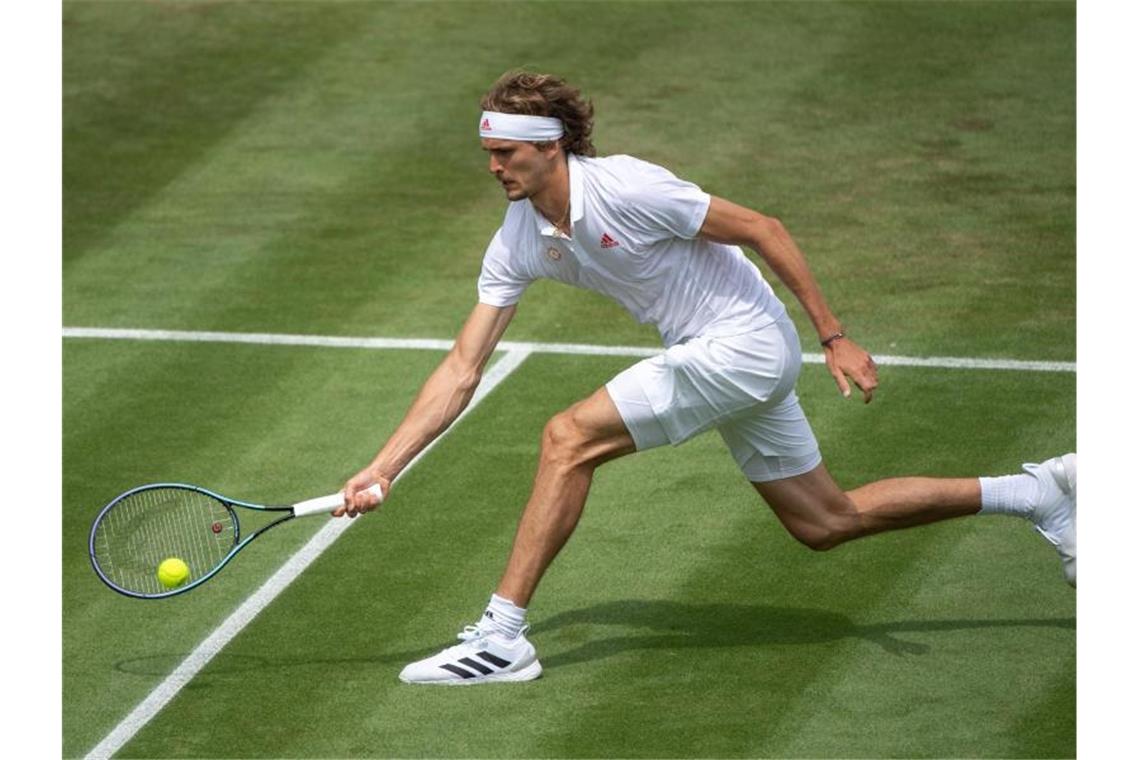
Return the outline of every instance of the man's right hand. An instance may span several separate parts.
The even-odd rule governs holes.
[[[390,487],[390,480],[375,474],[370,466],[347,481],[342,490],[345,498],[345,505],[332,513],[334,517],[347,516],[354,519],[357,515],[374,510],[379,506],[380,500],[366,490],[374,484],[379,484],[385,499],[389,495]]]

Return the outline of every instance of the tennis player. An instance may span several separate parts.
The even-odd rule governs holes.
[[[369,465],[344,485],[349,518],[375,508],[375,498],[364,490],[376,481],[386,488],[416,454],[449,426],[471,399],[486,364],[529,284],[543,277],[602,293],[659,330],[666,350],[623,371],[596,392],[551,418],[545,427],[534,489],[521,517],[505,572],[481,619],[459,634],[460,644],[404,668],[399,678],[410,683],[453,684],[531,680],[543,672],[534,648],[526,637],[525,611],[540,579],[578,524],[595,468],[611,459],[667,444],[677,445],[712,428],[719,433],[743,473],[793,537],[814,550],[825,550],[866,535],[977,514],[1010,514],[1028,519],[1059,553],[1065,578],[1076,586],[1076,455],[1066,454],[1003,477],[950,479],[907,477],[877,481],[846,492],[831,478],[793,387],[801,368],[801,346],[784,306],[740,247],[754,249],[797,299],[814,326],[830,372],[844,397],[855,387],[870,404],[878,383],[875,363],[831,311],[801,251],[778,220],[707,193],[659,166],[622,154],[597,159],[591,140],[593,106],[561,78],[515,71],[500,78],[483,99],[478,129],[489,170],[509,199],[505,219],[486,250],[478,283],[478,301],[445,359],[425,383],[406,416]]]

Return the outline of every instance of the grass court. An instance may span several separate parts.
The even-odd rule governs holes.
[[[1075,6],[1069,3],[77,2],[64,2],[64,325],[78,327],[450,339],[473,304],[481,254],[505,210],[475,135],[479,95],[505,69],[521,66],[562,74],[594,99],[599,153],[630,153],[662,164],[713,193],[781,218],[806,252],[835,312],[873,355],[1075,360]],[[478,615],[497,581],[531,482],[543,423],[636,358],[538,353],[531,354],[398,483],[382,512],[360,519],[120,749],[121,757],[1074,757],[1076,604],[1053,551],[1024,523],[999,518],[955,521],[812,553],[789,537],[741,476],[715,434],[601,467],[581,524],[531,602],[532,636],[547,673],[534,683],[473,689],[412,688],[395,680],[404,663],[437,651]],[[85,756],[322,525],[298,520],[261,537],[216,579],[191,594],[152,604],[119,597],[97,581],[85,553],[90,520],[113,495],[144,482],[179,479],[253,501],[284,502],[332,491],[364,464],[399,420],[441,351],[64,338],[63,755]],[[899,474],[999,474],[1075,447],[1076,373],[885,366],[874,404],[843,401],[823,367],[805,363],[798,390],[834,476],[847,486]],[[540,282],[525,297],[506,340],[653,347],[657,335],[599,296]],[[787,291],[778,285],[811,352],[813,332]]]

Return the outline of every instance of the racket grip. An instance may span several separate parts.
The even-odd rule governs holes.
[[[344,496],[342,491],[336,493],[300,502],[292,506],[294,517],[300,517],[318,514],[328,514],[344,506]],[[374,484],[366,490],[377,498],[379,503],[383,501],[384,495],[379,484]]]

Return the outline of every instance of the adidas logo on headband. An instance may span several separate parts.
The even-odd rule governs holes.
[[[484,138],[492,138],[521,141],[542,142],[556,140],[562,137],[564,133],[563,124],[559,118],[492,112],[484,112],[480,121],[480,136]]]

